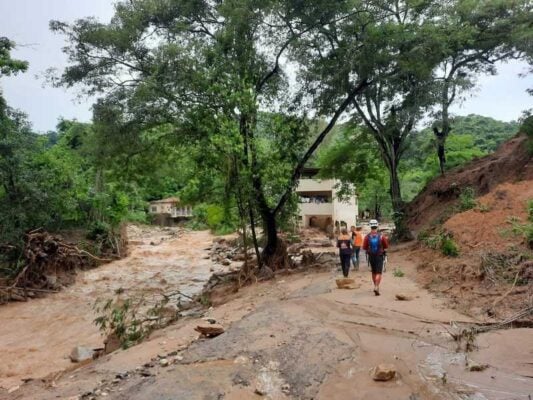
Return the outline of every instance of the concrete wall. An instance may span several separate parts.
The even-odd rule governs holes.
[[[304,179],[300,179],[297,189],[297,192],[302,192],[325,191],[331,191],[334,184],[334,180],[326,180]]]
[[[344,221],[348,227],[352,225],[356,225],[358,212],[358,203],[355,195],[345,201],[338,200],[335,188],[336,180],[327,180],[301,179],[296,190],[297,193],[304,193],[308,196],[314,192],[320,192],[321,196],[325,192],[329,192],[329,196],[333,198],[332,203],[299,203],[299,214],[301,218],[301,223],[303,227],[309,227],[310,218],[314,217],[315,224],[321,227],[325,228],[326,222],[330,217],[332,221]]]

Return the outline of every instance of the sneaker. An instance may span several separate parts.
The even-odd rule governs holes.
[[[375,296],[380,296],[379,288],[375,288],[374,291]]]

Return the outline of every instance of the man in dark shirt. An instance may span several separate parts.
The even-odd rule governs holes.
[[[389,246],[387,238],[378,232],[378,221],[374,219],[370,221],[371,232],[365,236],[363,244],[363,249],[367,252],[372,272],[372,280],[374,284],[374,292],[376,296],[380,295],[379,286],[381,282],[383,270],[384,258],[386,255],[386,250]]]

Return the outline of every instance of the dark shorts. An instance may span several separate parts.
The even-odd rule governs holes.
[[[372,273],[380,274],[383,273],[384,257],[383,255],[376,255],[370,254],[368,255],[369,259],[369,262],[371,267]]]

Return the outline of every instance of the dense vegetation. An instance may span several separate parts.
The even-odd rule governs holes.
[[[117,2],[113,19],[107,25],[89,17],[71,25],[52,20],[51,29],[67,37],[69,65],[54,81],[58,86],[79,86],[96,98],[92,125],[64,121],[48,136],[34,135],[23,114],[4,106],[2,117],[1,203],[9,211],[3,215],[0,242],[14,243],[24,231],[40,226],[53,230],[71,226],[89,227],[96,232],[107,231],[124,219],[144,220],[146,201],[174,194],[197,207],[196,225],[225,232],[240,227],[246,237],[249,229],[260,264],[278,268],[285,258],[278,228],[289,225],[295,210],[294,187],[308,162],[319,162],[324,173],[358,186],[363,208],[374,206],[395,219],[397,237],[409,237],[403,217],[404,205],[435,173],[491,151],[515,128],[476,116],[453,119],[447,109],[474,85],[479,74],[495,72],[494,61],[520,58],[531,61],[530,1],[469,1],[319,1],[180,0],[174,1],[135,0]],[[11,42],[5,40],[0,48],[0,71],[4,74],[22,71],[26,65],[9,57]],[[261,252],[256,226],[263,227],[264,239]],[[430,117],[430,127],[420,132],[415,128]],[[319,155],[315,155],[322,143],[327,144]]]
[[[365,131],[351,125],[342,125],[334,134],[330,143],[319,150],[316,163],[321,169],[322,177],[337,177],[341,182],[341,193],[350,193],[354,184],[359,198],[359,210],[367,209],[389,219],[392,215],[392,204],[386,191],[388,175],[379,155],[379,147],[369,139]],[[491,118],[477,115],[467,115],[453,118],[454,129],[447,141],[447,168],[453,168],[463,164],[476,157],[480,157],[495,151],[500,144],[515,135],[519,129],[519,123],[498,121]],[[405,159],[400,168],[400,179],[405,201],[410,201],[425,185],[429,181],[440,173],[440,166],[436,150],[438,145],[437,139],[433,134],[431,127],[414,132],[405,153]]]

